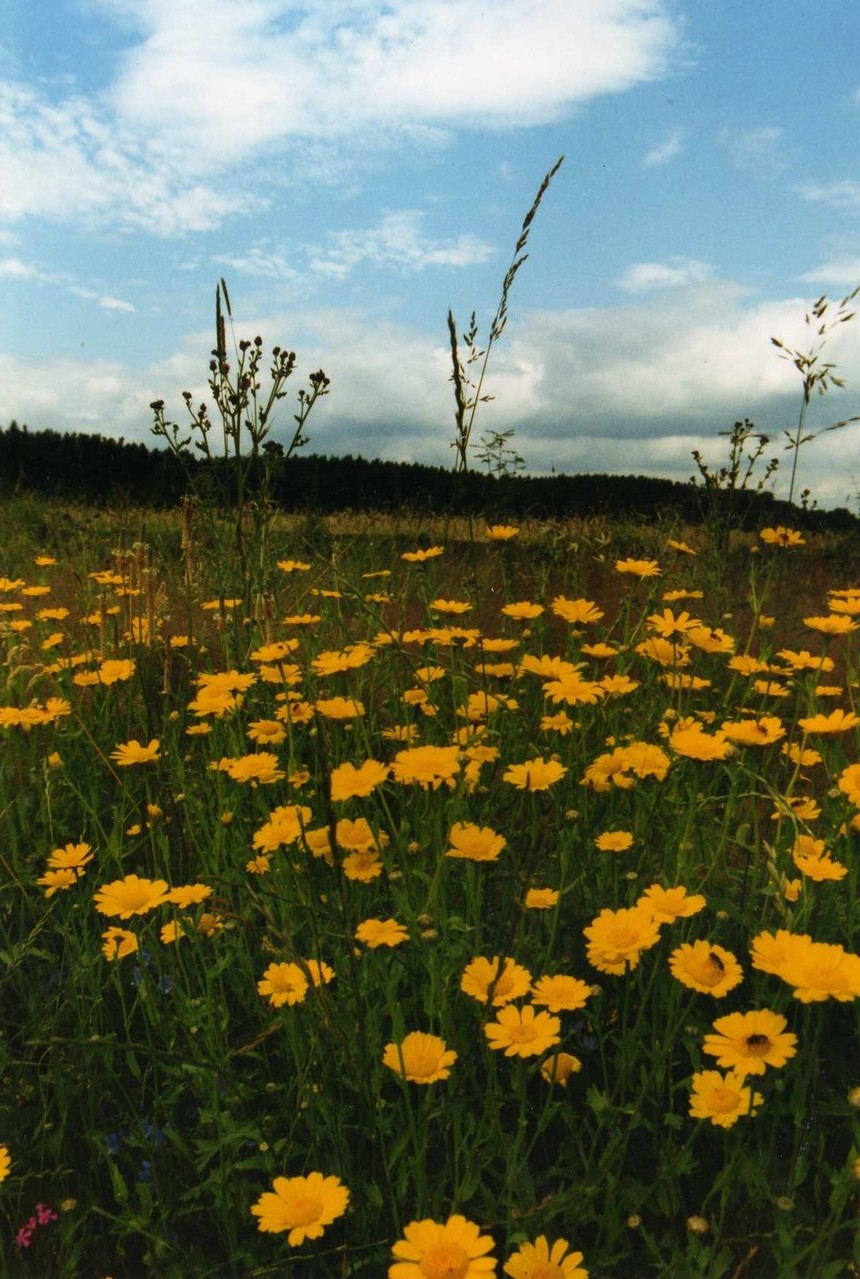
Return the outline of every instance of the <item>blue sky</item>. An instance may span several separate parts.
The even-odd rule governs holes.
[[[309,424],[312,450],[452,464],[453,408],[446,317],[450,306],[463,330],[473,309],[485,334],[522,219],[544,174],[562,153],[566,158],[533,225],[529,255],[510,297],[508,327],[496,351],[476,433],[511,429],[530,470],[604,471],[690,477],[694,447],[718,464],[726,448],[718,433],[746,415],[775,437],[797,420],[801,380],[770,344],[771,335],[805,348],[804,310],[823,292],[836,303],[860,282],[860,10],[849,0],[820,0],[814,11],[794,0],[490,0],[240,0],[6,0],[0,26],[0,420],[151,440],[149,402],[160,397],[181,421],[183,389],[205,399],[215,284],[227,278],[239,335],[296,349],[300,375],[323,366],[333,385]],[[811,443],[801,455],[800,476],[824,505],[847,505],[860,487],[860,424]],[[860,413],[860,318],[837,329],[826,351],[848,383],[814,405],[813,425]]]

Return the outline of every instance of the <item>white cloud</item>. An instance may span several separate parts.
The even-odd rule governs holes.
[[[617,281],[618,285],[627,292],[636,293],[657,289],[670,288],[679,288],[701,283],[712,277],[713,270],[709,264],[703,261],[675,256],[662,263],[641,263],[632,265]]]
[[[391,0],[383,6],[371,0],[247,0],[103,0],[102,9],[119,25],[124,44],[114,79],[97,98],[75,93],[51,100],[44,91],[10,84],[0,116],[0,163],[5,177],[0,211],[10,220],[36,215],[58,220],[89,220],[169,235],[215,228],[229,215],[257,208],[267,195],[251,196],[243,167],[264,153],[271,187],[311,173],[317,182],[398,139],[431,144],[466,122],[470,128],[525,127],[556,120],[595,96],[620,92],[666,73],[680,41],[664,0],[496,0]]]
[[[105,295],[98,298],[98,305],[103,309],[109,311],[134,313],[136,308],[129,302],[109,295]]]
[[[567,470],[657,474],[685,480],[693,473],[691,450],[698,446],[711,462],[725,459],[725,441],[718,434],[747,415],[782,448],[782,431],[796,423],[802,389],[797,374],[771,347],[771,335],[802,346],[807,298],[754,301],[737,285],[707,280],[685,291],[671,290],[645,301],[606,309],[535,312],[518,317],[496,350],[486,389],[495,399],[478,412],[475,441],[484,430],[516,429],[515,445],[532,471]],[[311,370],[322,367],[332,379],[331,394],[320,403],[309,424],[312,447],[316,451],[452,464],[453,407],[447,334],[422,334],[402,325],[373,323],[361,312],[329,309],[255,315],[237,329],[238,335],[263,333],[267,346],[288,334],[300,360],[291,397],[282,404],[280,422],[288,427],[295,395]],[[174,356],[144,368],[88,359],[0,360],[0,422],[15,417],[35,428],[94,429],[151,442],[149,401],[164,397],[169,413],[185,421],[181,392],[188,388],[196,401],[211,399],[206,384],[211,334],[191,333]],[[827,434],[802,452],[799,479],[824,503],[845,504],[848,473],[860,473],[860,431],[850,428],[836,436]],[[811,430],[856,411],[860,384],[860,327],[845,325],[826,350],[849,388],[815,401],[810,412]]]
[[[15,257],[0,260],[0,277],[23,279],[45,279],[44,275],[38,268]]]
[[[750,129],[734,131],[727,129],[721,130],[717,137],[718,142],[725,148],[732,162],[738,169],[750,171],[761,177],[774,177],[784,170],[788,163],[782,150],[783,128],[776,126],[759,126]]]
[[[844,180],[839,182],[821,185],[808,184],[797,188],[800,194],[806,199],[810,201],[823,203],[831,207],[851,213],[860,212],[860,182],[853,180]]]
[[[852,285],[860,280],[860,256],[834,259],[826,262],[808,271],[798,278],[804,282],[846,286]]]
[[[377,227],[336,232],[329,237],[327,245],[309,252],[309,267],[316,272],[343,280],[361,263],[392,266],[407,271],[420,271],[431,265],[461,267],[486,261],[493,255],[493,247],[475,236],[466,234],[444,241],[428,239],[422,235],[423,214],[415,209],[386,214]]]
[[[651,167],[660,166],[667,163],[681,152],[686,132],[680,129],[673,129],[666,137],[647,152],[643,158],[642,163],[644,167]]]

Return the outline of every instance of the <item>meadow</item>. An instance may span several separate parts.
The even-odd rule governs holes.
[[[754,533],[602,520],[510,524],[367,515],[251,521],[238,558],[235,525],[187,503],[182,513],[85,509],[21,496],[3,500],[0,907],[0,1217],[0,1273],[14,1277],[239,1276],[567,1279],[828,1279],[859,1274],[860,1102],[858,909],[860,548],[852,535],[806,535],[779,526]]]

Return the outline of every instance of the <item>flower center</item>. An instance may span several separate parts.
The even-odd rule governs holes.
[[[771,1047],[771,1042],[768,1036],[764,1034],[750,1034],[745,1041],[746,1053],[748,1056],[761,1057],[765,1055]]]
[[[715,1112],[720,1113],[727,1113],[738,1109],[740,1098],[736,1090],[723,1086],[715,1089],[712,1095],[712,1105]]]
[[[529,1279],[563,1279],[563,1272],[561,1267],[552,1262],[543,1262],[529,1270]]]
[[[321,1210],[321,1204],[317,1198],[305,1195],[296,1197],[289,1202],[286,1209],[287,1220],[290,1228],[308,1225],[319,1217]]]
[[[454,1243],[441,1243],[430,1248],[420,1260],[420,1270],[427,1279],[464,1279],[469,1269],[469,1257],[462,1247]]]
[[[533,1023],[528,1023],[524,1024],[510,1026],[509,1033],[510,1041],[518,1043],[528,1043],[533,1041],[535,1037],[535,1028]]]

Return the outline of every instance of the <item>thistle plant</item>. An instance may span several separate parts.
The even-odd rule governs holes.
[[[518,273],[529,255],[525,252],[532,224],[545,194],[564,160],[562,155],[543,179],[530,209],[525,217],[512,259],[504,278],[499,304],[491,323],[485,349],[479,346],[476,313],[472,312],[468,331],[461,336],[467,352],[464,360],[460,352],[456,323],[452,310],[448,311],[448,323],[453,369],[451,379],[454,385],[456,434],[451,446],[456,450],[456,472],[468,471],[468,447],[479,404],[489,402],[493,397],[483,392],[491,351],[504,332],[508,316],[507,307],[509,294]]]
[[[263,338],[235,340],[233,315],[226,283],[222,277],[216,289],[215,325],[216,340],[209,366],[209,383],[220,427],[219,433],[206,402],[195,408],[190,391],[182,392],[191,423],[184,428],[166,419],[163,399],[150,404],[156,419],[152,430],[186,466],[189,482],[198,500],[206,505],[208,479],[215,487],[215,505],[231,513],[232,539],[243,583],[248,583],[251,568],[264,569],[274,505],[272,499],[274,484],[287,459],[308,442],[304,427],[318,399],[328,393],[329,379],[321,369],[309,375],[309,389],[298,390],[298,410],[293,416],[295,427],[287,446],[270,438],[276,406],[288,393],[287,384],[297,367],[296,353],[277,346],[272,347],[268,387],[263,382]],[[205,460],[205,479],[197,466],[187,466],[191,441]],[[235,358],[235,369],[228,360],[226,326],[229,320]]]
[[[805,427],[808,410],[814,393],[823,396],[834,386],[844,388],[844,381],[835,374],[836,364],[823,360],[823,352],[835,329],[853,319],[857,313],[850,306],[860,293],[859,285],[840,301],[834,313],[827,314],[831,305],[825,295],[820,296],[805,317],[805,323],[810,336],[806,349],[792,349],[779,339],[772,336],[771,343],[779,349],[780,357],[791,362],[801,376],[803,395],[797,424],[793,431],[784,431],[788,441],[786,449],[793,452],[788,500],[791,504],[794,493],[800,447],[827,432],[835,431],[860,420],[860,414],[836,422],[817,431],[806,432]]]

